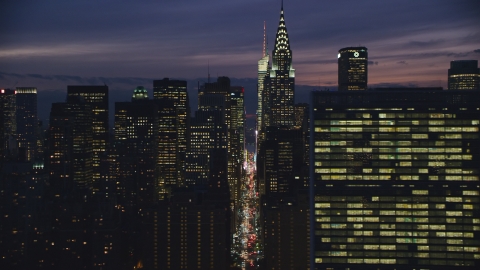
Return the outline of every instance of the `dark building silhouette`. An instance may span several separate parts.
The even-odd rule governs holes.
[[[230,225],[230,217],[228,185],[224,174],[219,187],[216,179],[212,179],[211,184],[206,192],[195,192],[190,189],[182,189],[173,192],[171,197],[167,200],[160,202],[149,218],[150,222],[146,224],[145,231],[153,231],[144,244],[148,245],[145,263],[146,269],[228,269],[230,262],[230,244],[231,240]],[[226,173],[227,165],[223,158],[223,172]]]
[[[51,108],[50,117],[50,126],[48,132],[48,148],[49,157],[47,163],[47,167],[50,173],[50,184],[54,190],[54,192],[60,196],[70,196],[72,192],[76,192],[78,186],[79,189],[93,190],[92,176],[93,172],[93,135],[92,118],[93,120],[91,105],[83,101],[81,97],[77,97],[77,101],[70,103],[53,103]]]
[[[17,141],[19,157],[20,160],[28,161],[32,161],[39,158],[37,154],[38,123],[37,110],[37,89],[33,87],[16,87],[16,112],[17,134]]]
[[[368,53],[366,47],[347,47],[339,50],[338,57],[338,91],[363,90],[367,90],[368,74]]]
[[[168,197],[151,207],[144,217],[143,230],[144,247],[143,262],[145,269],[227,269],[230,264],[231,226],[230,194],[228,176],[229,163],[228,154],[228,127],[225,120],[226,99],[224,93],[202,93],[199,110],[195,112],[195,116],[191,122],[189,149],[186,155],[186,187],[176,189],[172,186],[172,191]]]
[[[265,159],[263,163],[264,167],[261,171],[265,173],[265,194],[262,198],[262,217],[265,265],[267,269],[277,269],[308,268],[309,259],[309,232],[308,189],[304,185],[303,175],[304,155],[304,137],[301,129],[290,129],[286,127],[267,127],[266,134],[266,140],[262,149]]]
[[[50,233],[51,229],[50,222],[51,211],[45,198],[45,190],[48,183],[48,175],[41,165],[34,164],[31,162],[24,162],[9,161],[0,164],[0,252],[2,255],[0,259],[0,265],[12,269],[38,269],[44,267],[49,268],[48,252],[45,249],[49,247]]]
[[[338,268],[363,269],[369,268],[402,269],[420,268],[437,269],[478,268],[480,256],[478,230],[480,204],[478,186],[480,174],[478,168],[480,153],[479,134],[480,112],[479,91],[445,91],[440,88],[406,88],[402,89],[380,89],[364,91],[332,92],[313,92],[311,96],[310,162],[311,188],[311,211],[312,269]]]
[[[2,142],[2,156],[3,160],[13,160],[17,158],[16,131],[17,133],[16,116],[16,98],[14,90],[6,89],[0,89],[0,106],[2,110],[2,133],[1,135],[3,139]]]
[[[115,149],[116,159],[118,163],[118,181],[119,185],[118,189],[119,195],[124,201],[127,212],[131,211],[135,213],[138,209],[155,203],[158,199],[160,188],[157,181],[157,174],[156,170],[157,166],[158,146],[158,108],[156,104],[148,98],[147,90],[143,87],[139,86],[134,91],[131,102],[115,102]]]
[[[69,85],[67,88],[67,102],[74,103],[80,100],[89,104],[90,104],[92,112],[92,145],[93,149],[92,172],[92,187],[94,191],[98,191],[101,184],[99,182],[101,177],[100,159],[106,153],[109,141],[109,95],[108,86],[99,86],[83,85],[75,86]],[[81,96],[81,100],[77,98]]]
[[[208,184],[210,173],[210,163],[214,154],[224,154],[223,159],[227,160],[227,152],[211,152],[217,149],[227,149],[228,145],[227,136],[228,130],[224,120],[224,111],[219,109],[209,109],[195,111],[195,118],[191,121],[190,144],[190,149],[187,153],[186,166],[186,180],[188,186],[200,190],[206,190]],[[223,100],[222,96],[216,96],[217,99]]]
[[[457,60],[450,62],[450,69],[448,69],[448,86],[449,90],[455,90],[476,89],[476,90],[480,89],[480,70],[478,67],[478,60]]]

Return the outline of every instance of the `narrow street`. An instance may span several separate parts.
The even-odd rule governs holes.
[[[259,239],[260,227],[257,213],[259,200],[255,180],[256,168],[255,157],[253,153],[249,152],[248,154],[248,158],[245,163],[246,169],[246,174],[243,180],[242,187],[242,197],[238,215],[240,219],[239,225],[237,228],[235,244],[235,251],[238,256],[238,260],[237,265],[241,266],[241,269],[257,269],[258,265],[258,261],[262,256],[261,244]]]

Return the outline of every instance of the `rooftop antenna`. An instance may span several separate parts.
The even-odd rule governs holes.
[[[210,79],[209,66],[209,59],[208,62],[208,69],[207,67],[208,77],[207,82],[210,83]]]
[[[264,20],[264,27],[263,42],[263,53],[262,57],[266,56],[266,23]]]

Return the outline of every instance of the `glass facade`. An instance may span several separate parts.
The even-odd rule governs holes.
[[[338,91],[359,90],[367,90],[368,68],[368,53],[366,47],[349,47],[340,49],[338,55]]]
[[[448,71],[448,89],[452,90],[480,89],[480,70],[478,67],[478,60],[458,60],[456,61],[451,61],[450,65],[450,69]]]
[[[477,91],[467,91],[459,97],[454,91],[405,89],[398,91],[364,91],[353,94],[334,92],[317,92],[313,94],[312,125],[311,176],[315,187],[313,205],[313,232],[315,240],[314,263],[319,267],[341,266],[345,264],[353,264],[379,266],[388,264],[431,267],[438,266],[479,266],[480,226],[479,168],[480,148],[479,138],[480,104]]]

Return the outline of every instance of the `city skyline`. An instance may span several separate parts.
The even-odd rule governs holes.
[[[39,89],[58,89],[61,81],[63,85],[82,84],[95,80],[109,85],[127,83],[133,79],[164,77],[190,79],[223,76],[234,78],[255,78],[258,58],[262,56],[263,26],[265,20],[270,54],[273,47],[278,12],[272,12],[271,7],[281,5],[280,0],[219,2],[212,0],[199,2],[180,2],[130,4],[123,2],[114,5],[108,2],[98,3],[68,3],[60,2],[19,4],[10,2],[0,13],[5,37],[0,49],[0,59],[3,64],[0,70],[0,83],[6,88],[34,81]],[[453,4],[447,1],[437,2],[433,7],[429,2],[399,1],[385,3],[367,2],[318,3],[314,1],[303,1],[301,5],[286,1],[286,15],[290,23],[292,47],[295,52],[294,65],[297,71],[296,84],[335,88],[337,84],[336,56],[339,48],[360,45],[369,48],[369,84],[398,84],[406,86],[447,86],[447,70],[451,60],[480,59],[480,32],[475,28],[479,7],[472,1],[463,1]],[[25,20],[12,20],[13,17],[29,18]]]
[[[4,5],[10,10],[23,11],[16,27],[34,31],[14,32],[0,48],[0,60],[10,72],[0,72],[0,263],[14,268],[137,269],[301,269],[432,268],[460,267],[475,270],[480,263],[479,133],[480,113],[478,60],[480,35],[475,25],[473,1],[434,5],[406,1],[381,4],[346,2],[325,5],[325,11],[315,12],[316,3],[307,3],[309,11],[301,12],[303,6],[297,5],[290,10],[283,0],[268,1],[269,9],[262,16],[281,9],[274,42],[267,42],[269,19],[264,20],[260,45],[254,51],[254,30],[239,33],[254,25],[263,2],[249,8],[242,1],[169,2],[165,4],[103,2],[87,6],[82,3],[67,4],[54,0],[49,4]],[[330,33],[323,45],[334,52],[332,61],[322,48],[322,33]],[[331,83],[321,68],[332,68],[337,76]],[[206,59],[205,74],[197,73]],[[440,69],[447,74],[436,80]],[[311,27],[329,23],[330,28]],[[349,31],[333,33],[350,25]],[[339,7],[339,13],[327,11]],[[359,40],[358,45],[344,43]]]

